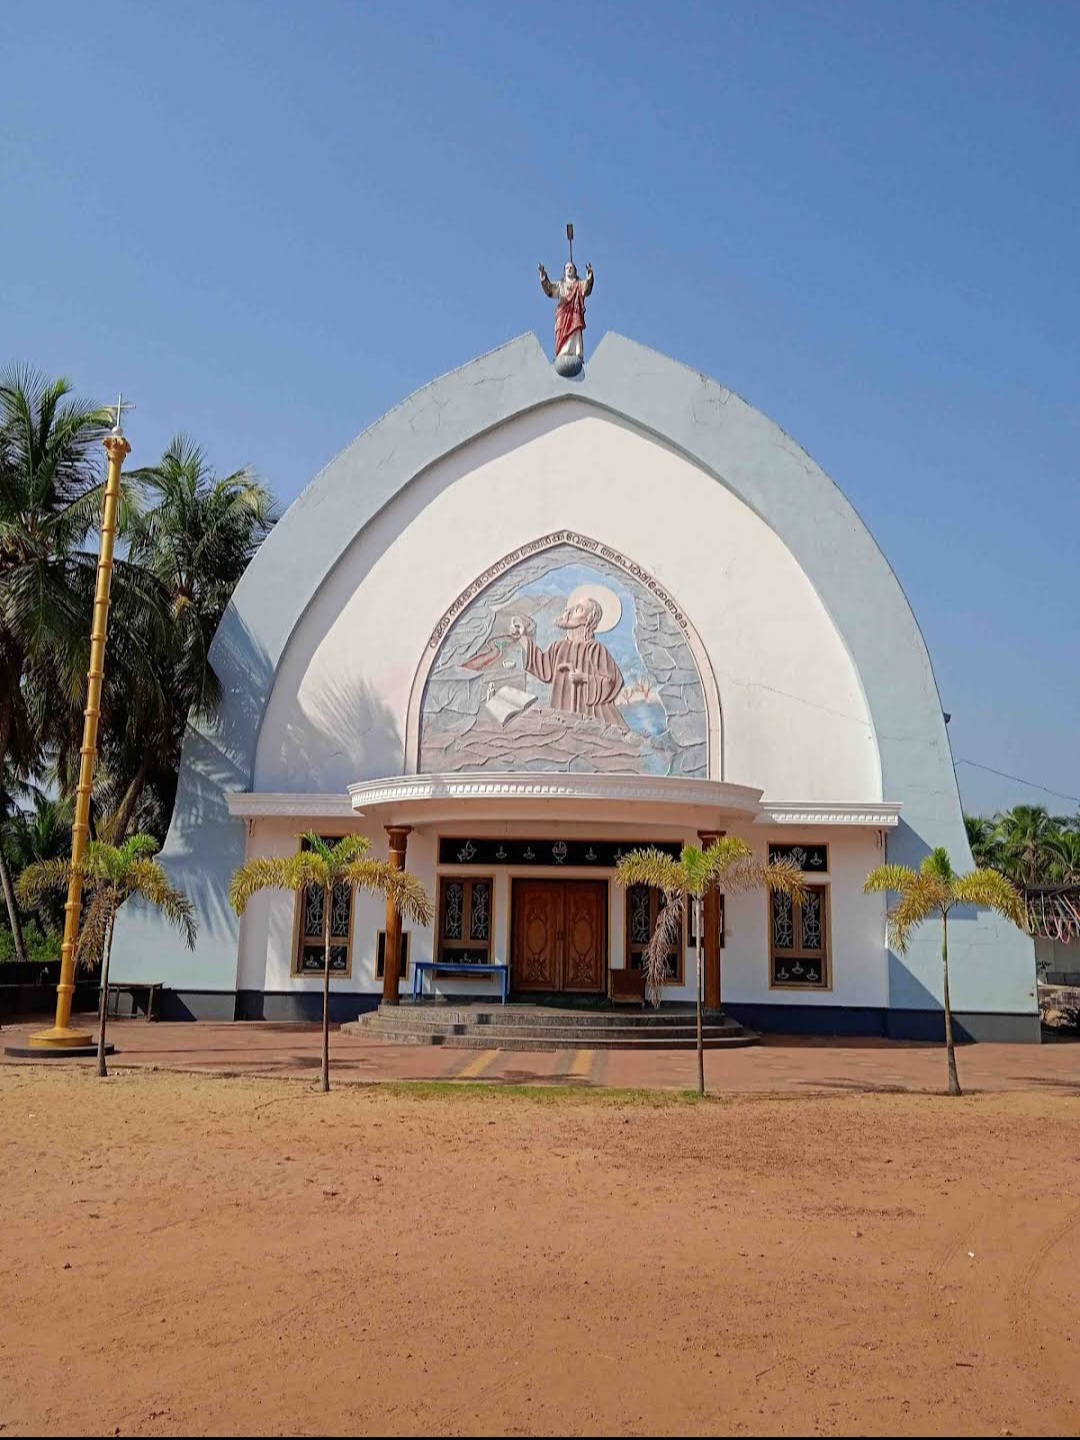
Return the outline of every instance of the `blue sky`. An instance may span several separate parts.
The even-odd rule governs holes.
[[[105,398],[122,387],[139,405],[127,422],[137,464],[152,458],[178,429],[200,438],[221,470],[250,461],[287,500],[344,444],[417,385],[530,328],[549,341],[550,308],[536,285],[536,263],[562,261],[564,221],[575,220],[578,257],[596,266],[589,342],[611,327],[714,375],[778,421],[834,476],[874,531],[911,598],[931,649],[958,759],[977,761],[1079,797],[1077,614],[1080,287],[1077,276],[1080,6],[1063,3],[816,3],[512,4],[251,0],[159,4],[60,1],[0,6],[0,180],[4,204],[0,355],[71,375],[81,391]],[[1055,809],[1077,807],[961,765],[962,792],[972,809],[1043,798]]]

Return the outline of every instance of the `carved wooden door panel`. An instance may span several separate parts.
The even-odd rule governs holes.
[[[590,993],[603,991],[605,983],[607,898],[607,883],[592,881],[514,880],[512,892],[512,988],[523,993],[532,991]]]
[[[602,881],[565,882],[563,893],[562,989],[569,992],[598,992],[604,988],[604,966],[606,947],[607,886]]]
[[[559,886],[549,881],[526,881],[514,881],[512,896],[513,911],[512,986],[521,991],[551,991],[558,989],[559,971],[559,938],[561,927],[561,895]]]

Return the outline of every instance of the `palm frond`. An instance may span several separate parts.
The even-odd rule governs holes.
[[[768,861],[760,870],[760,884],[769,894],[782,893],[790,896],[792,900],[800,904],[805,901],[807,893],[806,877],[800,867],[791,859],[784,857],[776,857]]]
[[[339,880],[357,888],[381,893],[393,902],[401,915],[419,925],[428,926],[433,922],[434,908],[421,881],[407,870],[399,870],[387,861],[368,858],[359,858],[342,867],[338,875]]]
[[[301,832],[299,838],[307,851],[319,857],[330,866],[333,862],[333,846],[314,831]]]
[[[93,892],[83,910],[76,950],[76,961],[86,969],[95,969],[102,960],[110,924],[114,921],[123,898],[115,886],[102,885]]]
[[[250,900],[257,893],[265,889],[300,890],[313,882],[313,875],[296,863],[306,857],[302,855],[285,857],[257,857],[247,862],[233,874],[229,888],[229,902],[238,915],[243,915]]]
[[[642,885],[666,891],[686,890],[688,878],[679,862],[653,846],[628,853],[619,860],[615,874],[616,883],[625,888]]]
[[[908,866],[896,864],[883,864],[872,870],[868,875],[864,883],[864,893],[892,892],[902,893],[907,885],[916,878],[916,872]]]
[[[924,876],[918,875],[909,882],[901,893],[900,899],[887,911],[886,918],[887,930],[891,944],[898,954],[903,954],[907,950],[912,930],[935,913],[942,913],[947,904],[942,898],[940,887],[934,883],[928,883]]]
[[[693,844],[686,844],[681,849],[679,863],[683,873],[683,888],[688,895],[702,896],[714,878],[714,864],[701,847]]]
[[[35,908],[47,892],[54,891],[66,892],[70,885],[72,870],[70,858],[54,858],[38,861],[28,866],[19,877],[16,888],[19,902],[29,909]]]
[[[672,949],[679,949],[683,942],[683,928],[688,896],[681,890],[664,891],[663,904],[657,916],[657,922],[645,953],[645,982],[647,998],[654,1008],[659,1008],[662,998],[663,986],[668,977],[668,958]]]
[[[119,852],[126,863],[131,863],[137,860],[149,860],[158,853],[161,847],[159,842],[153,836],[143,833],[138,833],[127,838],[119,847]]]
[[[189,949],[194,949],[197,931],[193,905],[186,895],[172,884],[164,868],[155,859],[137,858],[129,863],[125,887],[128,895],[136,896],[157,909],[180,931]]]
[[[923,860],[920,867],[920,873],[946,887],[952,884],[956,876],[948,851],[943,847],[936,847]]]
[[[328,857],[335,868],[344,866],[366,855],[371,850],[371,841],[363,836],[354,834],[344,836],[331,849]]]
[[[1026,914],[1022,898],[1016,887],[1004,876],[995,870],[979,869],[956,878],[953,887],[953,894],[957,903],[993,910],[1021,927],[1026,923]]]
[[[739,837],[729,836],[720,836],[709,844],[705,852],[706,857],[714,874],[719,875],[735,867],[753,860],[754,852],[749,843]]]

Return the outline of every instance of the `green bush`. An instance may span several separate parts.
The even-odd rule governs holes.
[[[62,937],[60,933],[43,931],[33,922],[24,926],[24,937],[27,959],[34,963],[43,963],[60,960]],[[0,927],[0,965],[16,960],[13,936],[9,926],[4,922]]]

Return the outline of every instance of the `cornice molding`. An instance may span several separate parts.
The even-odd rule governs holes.
[[[230,792],[227,796],[229,815],[238,818],[273,817],[321,818],[350,819],[354,814],[347,795],[333,792],[327,793]]]
[[[882,802],[867,804],[802,804],[777,802],[761,804],[756,824],[799,825],[858,826],[882,828],[893,828],[897,826],[902,806],[898,803]]]
[[[362,811],[392,804],[457,801],[588,800],[701,808],[756,816],[762,791],[755,788],[715,781],[699,781],[667,777],[591,774],[541,773],[522,774],[462,772],[446,774],[411,775],[361,782],[348,787],[353,810]]]
[[[390,805],[483,801],[588,801],[713,810],[753,819],[756,824],[896,828],[902,806],[888,802],[866,804],[762,802],[760,789],[723,782],[620,775],[468,773],[397,776],[359,782],[349,787],[348,794],[330,793],[230,792],[227,797],[229,815],[238,818],[348,819]]]

